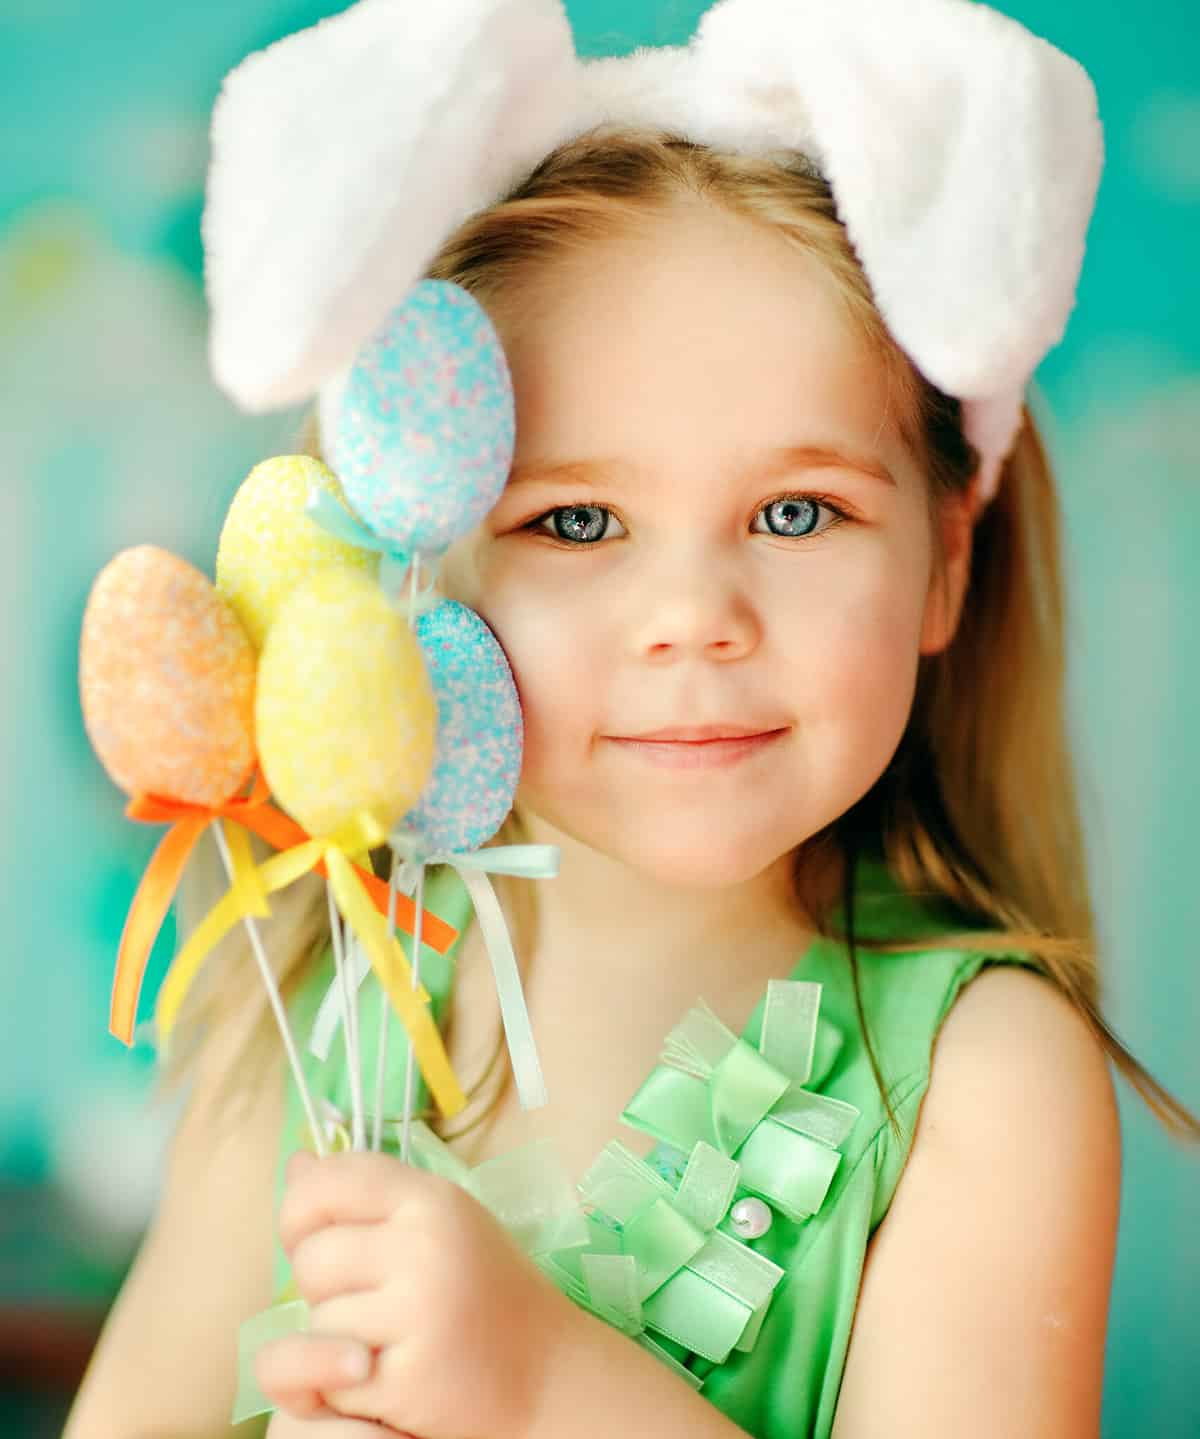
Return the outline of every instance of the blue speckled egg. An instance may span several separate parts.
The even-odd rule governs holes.
[[[420,281],[358,356],[349,374],[338,411],[333,451],[346,498],[366,525],[399,548],[439,552],[476,525],[497,502],[511,467],[515,437],[515,412],[511,376],[500,342],[488,315],[465,289],[445,281]]]
[[[437,738],[433,770],[416,807],[407,814],[399,827],[415,835],[428,852],[464,853],[476,850],[494,835],[510,811],[519,778],[523,746],[523,718],[508,659],[488,626],[476,612],[454,601],[444,601],[418,618],[415,635],[425,659],[437,703]]]

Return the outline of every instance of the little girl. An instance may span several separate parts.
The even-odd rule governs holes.
[[[498,1013],[480,938],[453,870],[433,871],[426,902],[462,931],[446,962],[423,967],[456,1072],[473,1079],[467,1115],[435,1127],[469,1166],[546,1139],[576,1182],[618,1136],[676,1188],[686,1159],[639,1107],[667,1034],[700,996],[729,1031],[760,1047],[773,980],[816,981],[821,1013],[809,1090],[854,1107],[828,1186],[806,1218],[751,1197],[726,1210],[720,1228],[783,1271],[755,1338],[717,1360],[657,1328],[658,1356],[569,1299],[465,1190],[383,1154],[305,1154],[301,1106],[232,940],[178,1030],[195,1041],[194,1081],[157,1218],[109,1321],[68,1428],[69,1439],[206,1439],[226,1431],[238,1369],[236,1329],[292,1286],[311,1306],[311,1328],[263,1348],[255,1372],[271,1402],[270,1439],[362,1439],[382,1431],[435,1439],[588,1439],[592,1436],[1080,1436],[1096,1434],[1120,1181],[1119,1132],[1106,1052],[1175,1133],[1200,1136],[1200,1124],[1137,1064],[1101,1020],[1092,918],[1065,728],[1058,511],[1048,460],[1028,408],[989,480],[984,451],[965,436],[964,403],[926,378],[889,328],[825,174],[802,154],[756,155],[630,122],[573,133],[445,236],[424,274],[466,286],[487,309],[503,341],[517,398],[517,448],[508,487],[483,523],[444,558],[440,588],[484,616],[509,656],[525,712],[525,760],[513,814],[497,838],[559,845],[560,876],[504,891],[552,1103],[523,1113],[497,1059]],[[331,979],[322,890],[302,884],[278,905],[270,936],[302,1037]],[[344,1058],[306,1059],[310,1084],[336,1111],[348,1103]],[[402,1085],[404,1039],[395,1029],[388,1072]]]

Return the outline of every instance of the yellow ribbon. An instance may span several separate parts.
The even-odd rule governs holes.
[[[283,890],[324,861],[337,907],[358,938],[407,1033],[416,1060],[439,1109],[447,1119],[463,1110],[467,1100],[453,1071],[440,1034],[429,1010],[430,996],[425,987],[413,988],[411,969],[404,952],[371,900],[349,859],[385,842],[386,832],[365,812],[331,835],[311,839],[269,859],[255,870],[250,856],[248,840],[243,840],[241,863],[249,862],[249,872],[240,869],[235,855],[235,878],[230,890],[189,938],[160,989],[155,1013],[159,1042],[164,1049],[177,1017],[181,1002],[205,956],[240,918],[259,911],[246,907],[260,896]]]
[[[240,919],[252,917],[269,917],[270,910],[265,898],[269,891],[262,874],[255,866],[247,832],[239,826],[227,825],[225,829],[233,871],[230,889],[193,933],[177,955],[160,988],[156,1003],[155,1015],[158,1047],[163,1054],[182,1004],[203,960],[211,950]]]

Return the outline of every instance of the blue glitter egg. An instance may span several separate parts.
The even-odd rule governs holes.
[[[488,315],[464,288],[447,282],[428,280],[418,283],[375,336],[363,348],[347,378],[338,413],[332,453],[337,457],[338,475],[351,506],[374,533],[402,549],[439,552],[475,526],[497,502],[511,467],[515,438],[515,412],[511,376],[501,344]]]
[[[415,631],[434,690],[437,706],[437,738],[433,770],[416,807],[407,814],[399,827],[415,836],[428,852],[474,852],[494,835],[511,810],[521,768],[524,720],[508,659],[488,626],[476,612],[454,601],[444,601],[418,618]]]

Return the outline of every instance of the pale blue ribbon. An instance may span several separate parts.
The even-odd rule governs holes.
[[[466,853],[426,852],[417,837],[400,830],[392,834],[389,841],[395,853],[405,861],[401,881],[413,883],[420,865],[448,865],[455,870],[471,898],[491,963],[516,1087],[523,1110],[543,1107],[549,1100],[511,938],[502,910],[488,875],[497,874],[533,879],[553,878],[559,873],[560,853],[558,846],[542,845],[497,846]]]
[[[414,617],[435,607],[442,599],[434,590],[442,552],[420,549],[410,552],[379,536],[354,516],[327,490],[313,486],[305,510],[311,520],[335,538],[353,546],[381,554],[379,582],[390,602],[399,608],[404,605]],[[414,557],[419,554],[426,575],[424,585],[410,608],[405,584]]]
[[[553,878],[559,873],[560,853],[558,846],[540,845],[497,846],[472,852],[452,853],[423,850],[415,836],[401,830],[390,837],[392,848],[405,863],[396,887],[409,893],[421,865],[448,865],[455,869],[471,897],[492,967],[514,1079],[522,1108],[527,1110],[545,1106],[548,1096],[511,937],[488,874],[499,874],[532,879]],[[335,979],[321,1002],[308,1045],[317,1058],[326,1060],[342,1014],[341,986]],[[371,967],[360,946],[354,945],[348,958],[349,982],[355,994]]]

